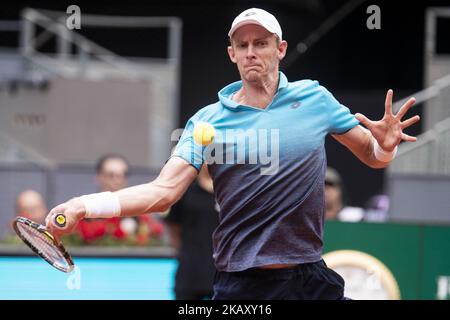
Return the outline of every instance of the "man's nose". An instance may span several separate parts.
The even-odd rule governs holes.
[[[247,58],[250,59],[254,58],[255,56],[254,48],[253,45],[249,45],[247,48]]]

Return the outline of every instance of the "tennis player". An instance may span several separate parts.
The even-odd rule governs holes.
[[[364,163],[373,168],[385,168],[395,156],[400,141],[412,142],[417,139],[404,133],[404,129],[419,121],[418,115],[403,121],[401,120],[416,100],[410,98],[394,116],[392,110],[392,89],[387,92],[383,119],[374,122],[361,114],[353,115],[348,108],[339,103],[327,89],[312,80],[289,81],[279,69],[279,64],[285,55],[288,45],[282,36],[282,30],[276,18],[264,10],[252,8],[244,11],[235,18],[229,31],[230,44],[228,50],[230,60],[237,66],[241,80],[225,87],[218,93],[219,101],[201,109],[189,120],[173,154],[154,181],[118,191],[84,195],[57,206],[49,213],[47,226],[58,235],[70,232],[81,219],[132,215],[137,212],[149,213],[165,211],[176,202],[195,179],[203,162],[207,162],[214,184],[215,195],[220,208],[220,222],[213,236],[214,259],[217,270],[214,286],[214,299],[344,299],[344,280],[326,266],[322,259],[324,212],[324,180],[326,168],[325,137],[329,133]],[[237,144],[232,135],[227,135],[227,131],[240,129],[249,132],[266,133],[267,137],[256,144],[246,143],[245,157],[234,163],[228,161],[207,161],[211,156],[210,146],[221,147],[223,154],[229,155]],[[214,127],[216,136],[213,144],[206,147],[196,143],[193,137],[193,129],[199,122],[206,122]],[[51,219],[57,212],[66,214],[68,221],[64,230],[54,226]],[[278,157],[267,171],[267,162],[260,161],[266,150]],[[256,154],[256,163],[248,161]],[[261,142],[271,141],[270,146]]]

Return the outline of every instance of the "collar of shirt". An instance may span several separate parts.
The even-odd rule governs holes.
[[[228,85],[218,92],[218,96],[220,101],[224,106],[228,108],[235,109],[239,107],[247,107],[237,103],[231,99],[232,95],[242,87],[242,80],[235,82]],[[276,94],[282,89],[288,86],[288,80],[286,76],[280,70],[279,75],[279,79],[278,88]]]

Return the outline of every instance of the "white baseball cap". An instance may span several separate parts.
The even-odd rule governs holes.
[[[256,8],[252,8],[244,11],[237,16],[234,20],[228,35],[230,38],[237,29],[242,26],[250,24],[257,24],[263,27],[270,32],[276,34],[282,41],[282,31],[280,25],[275,17],[275,16],[264,10]]]

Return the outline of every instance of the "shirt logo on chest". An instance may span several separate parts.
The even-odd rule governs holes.
[[[301,106],[301,102],[299,101],[297,101],[293,103],[290,107],[292,109],[296,109],[300,107]]]

